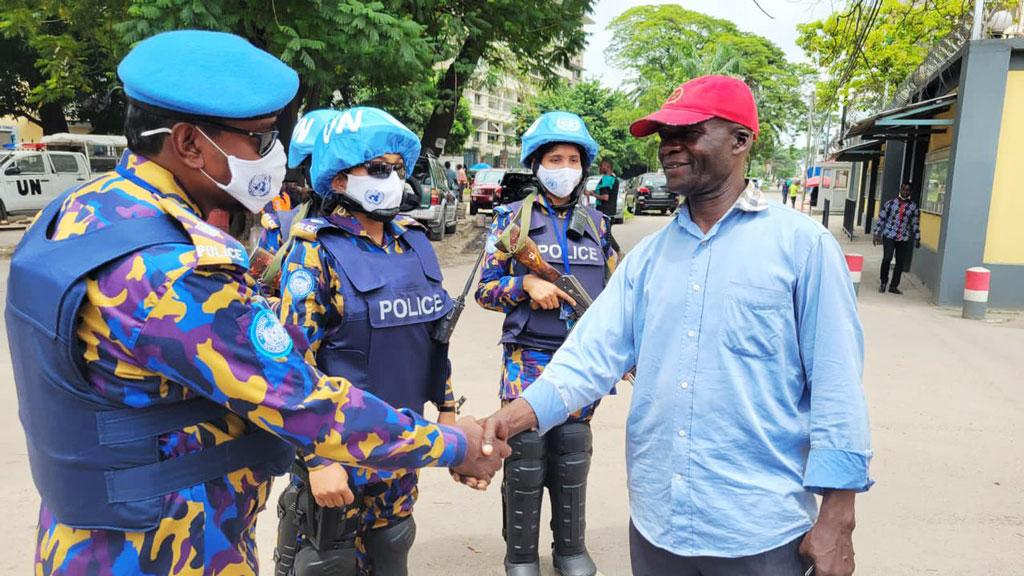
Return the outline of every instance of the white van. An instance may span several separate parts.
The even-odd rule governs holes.
[[[0,220],[6,220],[11,213],[25,213],[38,211],[67,189],[83,184],[90,178],[90,171],[85,157],[83,153],[50,151],[42,148],[24,148],[10,151],[0,151]]]

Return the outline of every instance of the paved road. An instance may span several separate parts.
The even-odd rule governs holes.
[[[872,471],[879,484],[858,501],[857,575],[1024,575],[1024,403],[1020,376],[1024,371],[1024,321],[1000,315],[996,324],[959,320],[957,311],[929,306],[926,292],[911,278],[903,298],[874,293],[870,279],[880,260],[878,250],[861,242],[848,247],[868,256],[860,304],[867,340],[865,383],[869,399],[876,455]],[[480,494],[453,484],[443,470],[424,471],[420,499],[417,509],[418,539],[411,557],[415,576],[500,575],[503,550],[500,532],[500,497],[496,489]],[[619,396],[605,400],[595,419],[595,448],[588,516],[590,547],[603,575],[628,575],[627,523],[628,515],[624,462],[624,424],[631,394],[627,385]],[[29,476],[23,437],[19,426],[6,342],[0,344],[0,371],[8,385],[0,388],[0,462],[6,473],[0,499],[5,537],[0,544],[0,574],[29,575],[38,501]],[[499,362],[498,338],[501,316],[470,304],[452,341],[457,390],[468,397],[467,412],[485,416],[497,407],[496,384]],[[615,228],[621,243],[627,248],[667,223],[668,218],[645,216]],[[264,574],[273,574],[270,563],[276,520],[272,511],[262,517],[259,532]],[[445,268],[449,290],[459,290],[469,270],[469,263]],[[0,297],[5,297],[6,263],[0,266]],[[544,525],[541,542],[549,541],[550,533]],[[546,543],[542,545],[545,564],[550,558]]]

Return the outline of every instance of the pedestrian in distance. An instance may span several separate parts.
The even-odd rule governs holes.
[[[854,495],[871,487],[868,466],[871,453],[866,404],[862,387],[863,341],[855,296],[840,247],[831,233],[809,218],[766,200],[743,176],[759,126],[755,99],[746,84],[735,78],[707,75],[682,84],[658,111],[633,123],[629,131],[636,137],[660,134],[659,156],[669,189],[686,197],[674,221],[633,249],[538,379],[517,398],[485,421],[485,439],[509,437],[528,429],[547,434],[577,409],[601,399],[631,365],[636,368],[626,439],[631,522],[630,553],[634,576],[751,576],[808,574],[812,563],[817,576],[849,576],[853,571]]]
[[[596,208],[607,217],[608,224],[608,238],[613,249],[618,255],[621,251],[619,245],[612,235],[612,227],[617,216],[617,206],[621,180],[614,173],[611,161],[603,158],[599,165],[601,177],[595,188],[593,198],[597,200]]]
[[[469,188],[469,181],[464,165],[458,164],[456,170],[456,177],[460,198],[464,198],[466,192]]]
[[[793,181],[790,179],[785,179],[781,185],[782,203],[785,205],[789,196],[789,187]]]
[[[788,189],[791,205],[795,210],[797,200],[801,189],[801,185],[799,180],[793,180],[790,184]]]
[[[280,319],[294,335],[298,350],[328,376],[344,376],[358,388],[369,391],[398,408],[422,415],[428,401],[439,410],[439,423],[451,426],[456,423],[456,400],[450,384],[451,365],[447,345],[431,337],[436,324],[453,308],[453,301],[443,287],[441,269],[423,225],[399,213],[407,174],[420,155],[420,138],[385,111],[368,107],[357,107],[339,113],[338,125],[347,129],[327,131],[313,149],[311,177],[314,191],[322,200],[323,212],[296,225],[294,239],[283,265]],[[412,510],[418,495],[418,470],[392,472],[366,467],[346,467],[313,454],[301,454],[315,501],[321,507],[351,506],[346,513],[346,544],[354,546],[355,554],[336,576],[363,574],[394,576],[408,574],[408,556],[417,532]],[[298,491],[307,489],[297,477],[292,480]],[[291,529],[282,522],[281,531]]]
[[[434,424],[409,411],[399,411],[340,377],[328,377],[306,362],[249,273],[249,256],[242,245],[202,219],[213,210],[259,212],[281,187],[287,161],[275,127],[278,113],[294,98],[300,82],[295,70],[238,36],[218,32],[188,30],[161,33],[137,43],[117,68],[128,102],[125,126],[128,148],[115,170],[62,194],[44,209],[12,257],[6,317],[19,405],[33,478],[41,497],[34,574],[256,575],[259,569],[254,526],[271,490],[271,478],[287,471],[297,449],[335,461],[392,470],[441,465],[486,482],[501,465],[497,458],[481,458],[482,428],[468,419],[453,427]]]
[[[450,189],[455,190],[457,189],[457,175],[456,171],[452,169],[450,161],[445,161],[444,166],[446,177]]]
[[[899,287],[903,273],[914,248],[920,248],[920,211],[917,204],[911,200],[911,188],[909,183],[903,183],[897,196],[884,204],[878,218],[874,223],[873,238],[873,245],[883,244],[883,256],[880,272],[880,280],[879,293],[887,291],[893,294],[902,295]],[[895,266],[890,284],[889,274],[895,256]]]
[[[566,112],[549,112],[539,117],[524,134],[521,163],[535,173],[541,189],[519,202],[496,207],[476,296],[479,305],[505,314],[502,336],[503,362],[498,394],[504,404],[522,395],[544,371],[556,350],[562,345],[569,330],[568,310],[577,303],[556,285],[532,272],[522,261],[495,249],[499,237],[510,232],[513,225],[537,245],[539,256],[560,273],[575,275],[592,298],[601,292],[615,265],[615,255],[610,245],[606,215],[578,204],[585,185],[584,173],[597,156],[598,147],[579,116]],[[599,402],[578,407],[543,437],[537,431],[519,430],[509,440],[514,454],[506,461],[502,485],[503,533],[506,543],[505,569],[508,576],[537,576],[541,575],[538,549],[540,513],[545,486],[551,501],[554,568],[561,576],[593,576],[597,569],[585,546],[585,511],[587,480],[592,452],[591,420]]]

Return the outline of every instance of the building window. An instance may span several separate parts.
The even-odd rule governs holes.
[[[950,148],[944,148],[927,153],[925,164],[924,180],[921,201],[921,211],[942,216],[948,180],[949,170],[949,162]]]
[[[478,93],[474,93],[474,104],[480,106],[478,105],[482,105],[482,95]]]

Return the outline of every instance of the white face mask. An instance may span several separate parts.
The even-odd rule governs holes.
[[[199,170],[216,185],[234,198],[248,210],[253,213],[257,213],[267,205],[281,190],[286,172],[287,156],[280,141],[276,141],[268,154],[256,160],[245,160],[228,154],[201,130],[196,128],[227,158],[231,179],[227,185],[218,182],[203,170]]]
[[[564,198],[569,196],[579,183],[582,177],[582,169],[567,168],[555,169],[548,169],[543,166],[539,166],[537,170],[537,177],[546,190],[559,198]]]
[[[347,175],[347,185],[343,194],[359,205],[369,214],[375,214],[385,216],[393,216],[397,213],[402,201],[405,184],[395,171],[386,178],[378,178],[370,176]]]

